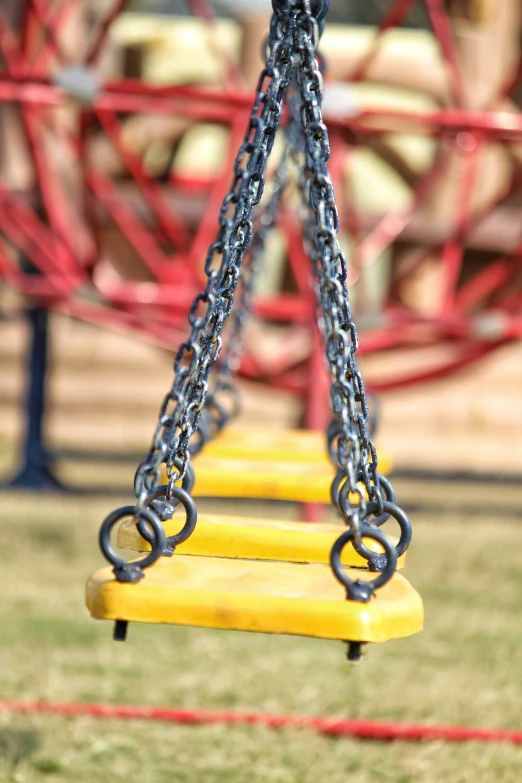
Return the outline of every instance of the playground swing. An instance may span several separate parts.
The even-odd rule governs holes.
[[[197,482],[189,489],[197,496],[283,500],[310,503],[328,503],[335,466],[335,440],[339,432],[339,423],[332,420],[326,434],[316,431],[299,429],[281,431],[264,428],[231,428],[227,426],[240,412],[240,395],[233,381],[243,348],[244,327],[251,317],[254,287],[265,255],[267,238],[276,225],[283,198],[290,182],[289,161],[296,154],[297,138],[286,129],[282,154],[271,182],[271,195],[257,217],[250,244],[245,254],[234,307],[228,325],[228,338],[220,355],[214,384],[207,397],[196,435],[191,442],[191,457],[197,456]],[[372,399],[368,424],[371,436],[375,434],[378,410],[376,400]],[[390,460],[380,453],[380,472],[387,474],[390,470]]]
[[[205,267],[208,286],[196,299],[189,318],[192,331],[176,355],[174,382],[162,405],[152,445],[146,461],[139,466],[136,483],[136,505],[117,509],[104,520],[100,532],[100,548],[113,567],[96,572],[87,584],[86,603],[93,617],[115,620],[115,638],[124,638],[128,621],[134,621],[304,635],[349,641],[349,657],[358,658],[362,642],[380,642],[420,631],[423,617],[421,598],[397,570],[398,558],[403,555],[411,537],[411,524],[401,508],[385,496],[377,468],[377,454],[367,428],[368,413],[363,382],[354,359],[358,337],[351,318],[346,285],[346,262],[337,243],[338,218],[328,171],[328,134],[321,117],[321,78],[316,59],[319,30],[329,5],[326,0],[312,9],[310,0],[274,0],[266,66],[261,76],[247,132],[235,162],[232,187],[220,210],[218,239],[210,248]],[[323,556],[300,561],[296,554],[276,563],[234,555],[218,557],[212,546],[200,554],[179,554],[200,528],[195,503],[186,488],[190,465],[189,442],[198,427],[208,390],[209,372],[219,357],[222,327],[231,310],[243,255],[250,239],[252,210],[262,196],[265,167],[282,114],[284,96],[293,90],[306,147],[303,172],[308,202],[304,231],[317,280],[318,302],[324,324],[326,355],[332,377],[331,404],[340,429],[336,442],[336,459],[339,469],[334,495],[347,529],[321,546],[329,548],[329,568]],[[143,558],[128,562],[119,557],[111,543],[111,531],[121,520],[130,518],[151,546]],[[160,516],[169,516],[175,503],[182,507],[187,518],[180,531],[167,537]],[[400,523],[401,537],[396,545],[377,526],[391,515]],[[343,555],[350,547],[367,567],[346,567]],[[162,464],[166,458],[168,487],[160,486]],[[228,525],[215,524],[215,537],[219,539]],[[329,534],[313,530],[307,536]],[[200,304],[206,312],[195,316]]]
[[[187,492],[215,497],[233,497],[292,500],[308,502],[330,502],[336,456],[336,441],[340,431],[339,421],[333,420],[324,434],[297,430],[268,432],[261,429],[229,430],[226,425],[240,410],[240,395],[234,383],[234,372],[242,352],[244,327],[251,314],[255,281],[259,273],[268,235],[275,225],[283,196],[289,184],[289,160],[303,153],[298,118],[294,117],[285,129],[282,154],[271,183],[271,195],[257,217],[251,241],[244,258],[232,313],[228,322],[228,338],[220,354],[213,384],[206,399],[198,427],[189,449],[192,458],[196,456],[197,477],[191,461],[182,485]],[[235,558],[328,564],[331,547],[340,532],[339,524],[302,527],[302,523],[205,514],[199,517],[197,528],[188,539],[177,544],[177,551],[182,554]],[[121,548],[138,551],[150,551],[153,539],[145,524],[129,521],[119,527],[117,541]],[[172,504],[163,505],[160,512],[167,538],[173,547],[179,521],[171,515]],[[368,563],[353,547],[347,546],[343,554],[343,565],[363,568]],[[391,539],[397,548],[401,568],[409,539],[409,527],[402,526],[401,539]],[[395,502],[392,484],[381,475],[381,484],[387,501]],[[368,419],[368,431],[373,435],[376,422],[376,402]],[[374,540],[367,542],[375,557],[379,556],[381,549]],[[333,482],[336,493],[343,477],[341,471]],[[298,448],[307,445],[312,451],[310,459]],[[390,516],[382,513],[378,524],[383,524]],[[152,507],[162,502],[161,491]],[[225,439],[224,457],[220,451]],[[316,459],[319,446],[322,459]],[[333,498],[334,506],[338,505],[338,498]]]
[[[290,162],[304,152],[299,122],[295,115],[284,130],[282,152],[270,184],[270,194],[256,216],[251,239],[243,260],[233,309],[227,324],[228,334],[217,363],[212,386],[206,399],[195,438],[191,438],[190,455],[197,458],[195,471],[190,465],[183,488],[194,495],[290,500],[329,503],[336,457],[335,444],[340,431],[339,422],[332,420],[325,434],[303,430],[230,429],[227,425],[240,411],[240,396],[235,384],[235,374],[243,348],[244,327],[251,317],[255,285],[265,254],[268,235],[276,225],[283,198],[290,185]],[[302,523],[205,514],[199,518],[197,528],[187,541],[179,543],[178,551],[182,554],[328,564],[330,550],[340,531],[338,524],[302,528]],[[120,526],[117,539],[119,547],[137,551],[150,551],[152,539],[145,526],[127,522]],[[343,564],[363,568],[367,561],[349,545],[344,551]],[[167,538],[173,540],[179,522],[164,512],[162,518]],[[400,540],[392,539],[399,552],[399,567],[403,566],[408,534],[403,533]],[[377,404],[374,400],[367,424],[369,432],[373,437],[377,420]],[[392,484],[381,477],[387,501],[395,501]],[[371,539],[367,544],[377,556],[380,551],[379,546]],[[381,524],[390,516],[382,513]],[[381,472],[383,463],[381,454],[379,462]]]

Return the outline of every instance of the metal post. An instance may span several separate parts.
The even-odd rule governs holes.
[[[26,428],[23,447],[22,466],[19,472],[9,483],[9,487],[35,490],[64,490],[63,486],[52,472],[53,461],[44,444],[44,420],[46,409],[46,404],[49,334],[49,317],[47,309],[37,306],[27,308],[27,317],[31,332],[26,371],[27,385],[25,404]]]

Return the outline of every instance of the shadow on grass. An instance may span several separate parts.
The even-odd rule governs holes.
[[[0,730],[0,758],[2,765],[8,774],[13,774],[21,762],[32,757],[39,748],[41,743],[37,732],[30,729],[18,729],[3,727]]]

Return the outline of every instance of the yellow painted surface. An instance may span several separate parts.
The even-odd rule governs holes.
[[[330,462],[326,447],[326,438],[324,432],[302,429],[289,429],[285,430],[255,427],[243,428],[228,427],[224,429],[219,436],[205,446],[204,455],[209,457],[240,459],[259,461],[268,461],[326,465],[330,468]],[[391,471],[391,460],[388,454],[384,453],[378,447],[380,472],[386,474]]]
[[[176,553],[189,555],[266,560],[276,560],[297,563],[311,563],[328,564],[330,551],[335,540],[346,528],[341,524],[319,524],[204,514],[199,516],[195,530],[188,540],[178,546]],[[118,546],[135,551],[148,551],[151,547],[139,534],[133,522],[129,521],[119,527],[117,540]],[[346,566],[365,567],[368,563],[348,544],[343,551],[343,561]],[[166,536],[173,535],[179,531],[184,518],[180,515],[164,523]],[[379,553],[383,549],[372,539],[365,539],[366,546]],[[404,554],[399,560],[399,567],[404,567]],[[392,543],[396,545],[397,539],[391,538]]]
[[[193,557],[175,554],[172,558],[162,558],[146,571],[145,577],[137,584],[117,583],[110,568],[102,569],[92,576],[86,587],[86,604],[93,618],[240,630],[256,632],[290,634],[342,640],[378,642],[411,635],[421,630],[423,623],[423,609],[421,597],[398,572],[367,604],[345,600],[344,588],[335,580],[328,566]],[[348,571],[353,578],[371,580],[375,576],[361,568]]]
[[[194,496],[223,497],[230,497],[328,503],[330,502],[330,486],[335,472],[330,464],[277,462],[265,460],[213,457],[203,453],[195,459],[196,480]]]
[[[222,434],[216,444],[210,444],[195,458],[196,482],[193,494],[197,496],[285,500],[297,502],[330,503],[330,486],[335,474],[333,466],[327,458],[304,460],[308,449],[296,449],[295,454],[299,453],[299,459],[290,460],[291,452],[285,453],[282,448],[277,448],[277,437],[283,437],[280,433],[272,440],[273,436],[264,440],[265,448],[261,439],[257,437],[257,430],[234,430],[234,434]],[[386,457],[378,462],[382,473],[390,472],[391,462]],[[295,431],[290,431],[289,437],[296,440]],[[167,478],[163,472],[163,482]],[[257,449],[257,457],[253,456]]]

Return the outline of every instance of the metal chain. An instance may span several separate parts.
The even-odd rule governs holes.
[[[136,580],[142,577],[141,569],[158,557],[162,544],[159,518],[148,506],[163,491],[158,488],[162,463],[166,461],[168,478],[167,501],[174,497],[184,504],[188,519],[179,535],[182,541],[192,533],[196,520],[195,506],[188,492],[174,485],[185,477],[190,466],[189,441],[197,429],[208,394],[209,372],[220,356],[222,328],[231,311],[243,257],[253,234],[252,213],[263,195],[265,167],[281,120],[284,93],[293,79],[299,96],[299,133],[304,139],[304,152],[302,190],[308,205],[304,222],[304,231],[317,280],[317,290],[325,338],[326,356],[331,375],[331,407],[342,428],[337,440],[336,460],[346,477],[339,491],[339,506],[350,529],[337,540],[330,555],[334,575],[346,586],[348,598],[365,601],[394,574],[398,555],[406,548],[412,535],[408,519],[400,508],[382,496],[379,482],[377,453],[367,429],[368,411],[363,381],[355,361],[358,339],[349,306],[346,261],[337,241],[339,223],[332,183],[328,175],[329,139],[321,114],[322,78],[315,58],[321,24],[330,0],[315,0],[312,13],[311,0],[273,0],[273,11],[265,67],[261,75],[247,131],[235,161],[232,185],[220,208],[218,237],[209,249],[205,264],[208,285],[195,299],[189,313],[190,335],[175,355],[173,384],[163,401],[148,458],[138,467],[136,485],[137,504],[110,514],[102,526],[100,540],[118,578]],[[132,512],[138,523],[152,524],[154,557],[122,566],[105,541],[115,520]],[[381,575],[373,582],[350,579],[341,566],[341,551],[350,541],[369,560],[373,554],[362,545],[362,536],[375,539],[384,549],[380,565]],[[386,512],[401,524],[400,548],[394,548],[378,529],[366,523],[368,515],[382,516]],[[358,483],[363,481],[369,502]]]
[[[351,315],[347,286],[347,266],[337,238],[339,220],[327,164],[330,154],[328,132],[322,118],[322,78],[316,58],[316,50],[318,39],[317,23],[305,1],[303,11],[299,18],[297,44],[299,62],[296,70],[299,95],[299,111],[305,147],[304,183],[310,209],[304,213],[304,234],[317,280],[325,335],[326,355],[332,377],[331,394],[331,407],[342,428],[337,441],[336,461],[345,474],[349,492],[344,493],[345,506],[342,510],[347,522],[358,538],[360,522],[366,515],[366,498],[357,483],[362,480],[368,496],[382,514],[383,500],[379,484],[377,451],[366,426],[369,416],[363,380],[355,360],[358,343],[358,335]]]
[[[290,119],[288,133],[291,149],[291,156],[296,172],[296,179],[299,196],[299,212],[302,231],[302,238],[305,251],[311,259],[314,273],[313,287],[315,294],[317,318],[317,323],[324,340],[326,340],[326,325],[322,313],[322,305],[319,287],[317,258],[315,249],[314,234],[316,227],[315,217],[310,202],[308,180],[305,168],[305,147],[303,127],[301,122],[300,99],[298,88],[294,85],[289,103],[290,111]],[[342,421],[334,414],[326,433],[326,444],[328,453],[333,464],[338,471],[335,477],[332,487],[332,497],[339,497],[339,486],[346,477],[346,473],[337,461],[337,440],[343,426]],[[369,405],[367,398],[371,395],[366,395],[365,399],[361,401],[361,407],[366,423],[369,435],[373,438],[377,430],[378,422],[378,400],[373,397],[373,406]],[[324,72],[324,58],[320,56],[319,65],[321,76]],[[345,285],[345,296],[349,295]]]
[[[219,228],[216,240],[209,248],[204,268],[207,278],[206,289],[195,298],[189,314],[190,334],[175,356],[173,384],[163,401],[149,454],[138,470],[137,507],[144,507],[150,494],[159,484],[162,463],[166,460],[168,479],[168,498],[177,481],[184,477],[189,463],[189,442],[198,425],[207,395],[209,372],[220,356],[222,326],[231,311],[241,263],[252,234],[252,210],[262,197],[266,163],[273,146],[275,135],[281,119],[283,94],[291,80],[293,69],[292,51],[294,46],[298,14],[290,0],[275,8],[271,23],[266,63],[258,83],[255,100],[246,132],[235,161],[232,185],[223,202],[218,218]]]
[[[251,241],[241,268],[241,275],[235,303],[228,325],[228,336],[218,362],[215,382],[208,394],[201,421],[203,425],[203,438],[206,440],[219,432],[239,410],[238,394],[234,384],[234,378],[239,368],[241,355],[244,349],[244,337],[245,327],[252,317],[255,286],[260,274],[265,253],[268,237],[277,225],[277,219],[284,192],[288,184],[289,174],[288,160],[289,156],[289,138],[285,128],[283,152],[270,183],[270,197],[257,216]],[[231,411],[226,409],[226,397],[230,397]]]

